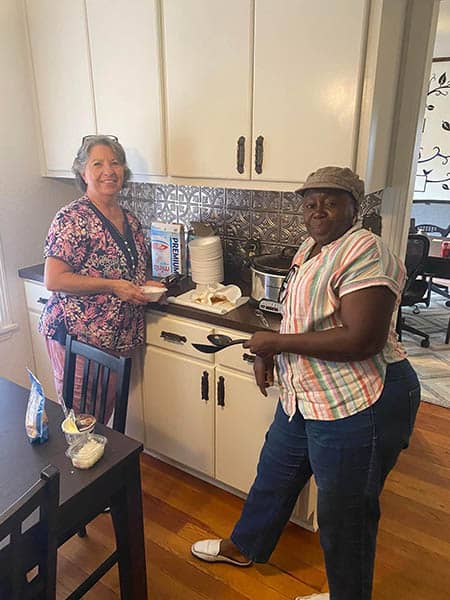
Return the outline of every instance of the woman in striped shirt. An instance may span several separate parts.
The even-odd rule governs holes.
[[[264,395],[268,386],[273,384],[275,365],[280,389],[280,401],[260,456],[257,475],[237,524],[228,540],[204,540],[193,545],[192,554],[211,562],[220,561],[242,566],[268,560],[292,512],[299,494],[313,473],[318,487],[318,519],[330,593],[309,596],[318,600],[371,600],[377,528],[380,514],[379,497],[385,480],[402,449],[407,447],[420,401],[419,382],[396,335],[395,322],[405,278],[404,264],[386,248],[379,237],[363,229],[357,219],[359,203],[364,195],[364,183],[349,168],[325,167],[311,174],[299,192],[303,195],[304,219],[309,235],[296,254],[280,295],[283,308],[283,317],[279,333],[259,331],[244,345],[256,354],[255,380]]]

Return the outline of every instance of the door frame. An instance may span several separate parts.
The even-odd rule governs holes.
[[[406,6],[400,72],[389,157],[390,157],[386,188],[383,193],[381,212],[383,220],[382,238],[394,253],[401,257],[405,256],[412,202],[426,98],[431,70],[433,50],[436,34],[440,0],[408,0]]]

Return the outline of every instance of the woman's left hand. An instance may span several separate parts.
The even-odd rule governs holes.
[[[255,333],[250,339],[243,343],[243,347],[248,349],[253,353],[264,358],[268,358],[280,352],[279,348],[280,334],[273,332],[259,331]]]

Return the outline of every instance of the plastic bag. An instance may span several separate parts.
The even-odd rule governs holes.
[[[25,426],[27,435],[31,443],[43,443],[48,440],[48,421],[45,409],[45,398],[41,384],[31,371],[27,368],[31,384],[25,419]]]

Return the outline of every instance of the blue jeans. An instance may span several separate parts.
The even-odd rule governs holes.
[[[415,372],[406,359],[388,366],[382,394],[374,405],[352,416],[333,421],[306,420],[297,412],[290,423],[279,403],[260,455],[256,478],[243,508],[242,514],[230,538],[244,555],[256,562],[267,562],[292,512],[299,494],[313,473],[318,487],[318,520],[320,531],[320,540],[324,554],[331,600],[370,600],[371,596],[377,531],[380,514],[379,499],[386,477],[395,464],[400,451],[408,446],[420,400],[420,386]]]

